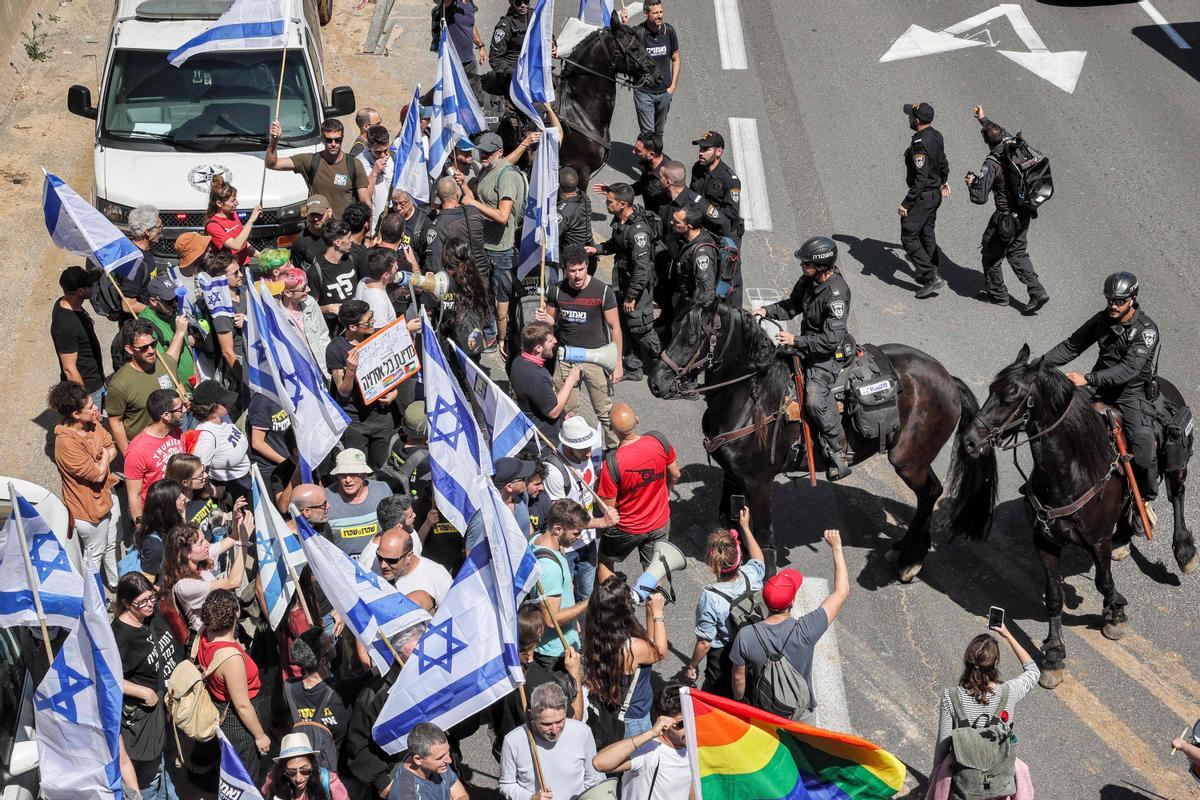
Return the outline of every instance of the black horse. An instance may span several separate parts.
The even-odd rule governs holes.
[[[996,448],[1009,449],[1028,443],[1034,465],[1022,490],[1033,518],[1035,548],[1045,570],[1045,601],[1050,630],[1042,648],[1044,658],[1041,685],[1053,689],[1063,680],[1066,653],[1061,633],[1063,601],[1061,555],[1065,545],[1074,544],[1090,551],[1095,567],[1095,585],[1104,597],[1102,635],[1119,640],[1127,628],[1126,599],[1116,590],[1111,567],[1114,535],[1130,534],[1127,512],[1129,497],[1117,451],[1111,442],[1104,417],[1090,404],[1087,394],[1076,389],[1059,370],[1044,365],[1040,359],[1029,362],[1030,348],[1025,344],[1014,362],[1001,371],[990,387],[990,395],[972,424],[959,431],[960,448],[972,457],[994,458]],[[1175,558],[1185,574],[1195,570],[1200,559],[1182,516],[1186,468],[1165,474],[1175,515],[1173,549]],[[1176,387],[1160,379],[1163,396],[1173,403],[1184,403]]]
[[[649,377],[650,390],[659,398],[678,397],[685,383],[703,371],[705,384],[701,389],[708,405],[701,421],[708,451],[724,472],[721,511],[727,514],[729,494],[744,494],[764,546],[771,543],[771,495],[774,476],[785,470],[792,445],[801,437],[801,424],[789,421],[786,411],[793,385],[793,360],[777,352],[775,344],[748,312],[718,303],[705,307],[694,307],[677,323],[671,343]],[[900,478],[917,496],[916,512],[903,539],[891,546],[902,582],[909,582],[917,575],[930,545],[932,510],[944,488],[930,466],[955,429],[968,427],[979,407],[969,388],[928,354],[902,344],[885,344],[880,347],[896,368],[903,388],[898,398],[900,427],[885,444],[888,458]],[[995,501],[996,459],[972,459],[956,452],[951,469],[953,530],[977,538],[985,535]],[[847,432],[858,463],[881,451],[877,441],[862,441],[847,424]]]
[[[582,183],[595,174],[606,162],[611,149],[610,126],[616,103],[616,85],[625,75],[629,86],[651,85],[658,78],[657,65],[649,56],[633,28],[621,23],[614,13],[610,27],[593,31],[578,44],[567,57],[560,58],[563,64],[557,86],[557,114],[564,127],[564,137],[560,152],[560,166],[573,166],[578,172]],[[528,120],[518,115],[505,115],[498,129],[508,153],[516,147],[528,126]]]

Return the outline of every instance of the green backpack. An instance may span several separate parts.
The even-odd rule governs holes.
[[[1016,794],[1015,763],[1015,739],[1011,725],[994,714],[983,727],[973,727],[963,707],[957,686],[949,691],[952,706],[953,726],[951,738],[954,761],[951,771],[951,796],[957,800],[992,800]],[[1001,689],[997,710],[1001,711],[1006,707],[1010,689],[1005,685]]]

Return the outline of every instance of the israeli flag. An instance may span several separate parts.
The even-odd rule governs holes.
[[[535,434],[535,427],[526,414],[519,409],[513,399],[491,380],[479,366],[451,340],[449,344],[453,349],[465,375],[468,387],[473,395],[489,429],[493,458],[511,457],[520,452]]]
[[[218,736],[220,743],[220,760],[219,783],[217,797],[223,800],[265,800],[246,769],[237,752],[222,731],[218,728]],[[318,776],[313,775],[311,779],[316,780]]]
[[[394,661],[390,648],[384,639],[431,618],[427,612],[378,575],[364,568],[360,563],[343,552],[333,543],[315,532],[302,515],[294,513],[293,519],[297,527],[304,552],[314,576],[332,605],[367,652],[381,673],[386,673]]]
[[[324,375],[314,360],[309,348],[276,300],[267,293],[260,294],[260,288],[248,276],[243,290],[249,294],[245,328],[246,376],[252,390],[269,396],[292,417],[303,474],[320,464],[339,441],[350,420],[326,389]]]
[[[44,176],[43,199],[43,210],[46,227],[53,242],[56,246],[71,253],[85,257],[105,271],[127,277],[134,272],[143,259],[142,252],[103,215],[57,176],[43,169]]]
[[[448,35],[447,27],[443,25],[438,53],[438,77],[433,89],[433,111],[429,128],[429,140],[428,169],[431,176],[438,178],[457,140],[486,130],[484,115],[464,72],[461,59]]]
[[[515,106],[539,126],[543,125],[539,109],[542,104],[555,101],[552,71],[552,26],[554,17],[553,0],[538,0],[530,19],[526,35],[512,76],[509,94]]]
[[[34,722],[36,730],[42,795],[55,800],[119,800],[123,797],[119,758],[124,676],[121,658],[110,624],[96,563],[88,563],[86,580],[82,578],[82,610],[75,629],[69,634],[34,694]]]
[[[234,307],[228,280],[226,276],[214,277],[200,271],[196,276],[196,286],[207,307],[211,318],[224,317],[233,318],[236,311]]]
[[[441,515],[459,531],[466,531],[468,522],[478,509],[477,501],[471,498],[476,476],[493,474],[492,460],[487,443],[475,420],[472,409],[448,364],[439,343],[440,339],[422,309],[423,366],[431,473],[436,503]]]
[[[34,593],[36,587],[47,625],[75,628],[78,624],[83,605],[84,581],[69,559],[65,543],[24,497],[14,492],[15,504],[13,511],[0,533],[0,628],[16,625],[36,626],[40,625]],[[24,526],[24,542],[17,526],[18,513]]]
[[[480,511],[489,552],[498,605],[497,621],[502,648],[506,658],[511,648],[519,648],[519,637],[517,627],[517,610],[535,587],[540,577],[538,562],[526,533],[520,529],[512,511],[506,504],[492,481],[485,476],[479,476],[479,490],[482,498]],[[523,682],[523,671],[519,662],[506,662],[514,681]]]
[[[609,27],[614,8],[611,0],[580,0],[580,5],[578,18],[587,23],[598,26]]]
[[[545,257],[547,261],[557,262],[559,258],[559,216],[557,208],[558,196],[559,152],[560,144],[558,130],[554,128],[545,128],[535,155],[520,244],[520,258],[517,275],[521,279],[541,267],[541,245],[545,242]]]
[[[421,87],[418,83],[410,103],[401,134],[395,145],[393,154],[392,187],[393,192],[398,188],[404,190],[414,200],[427,205],[430,199],[430,186],[428,165],[419,127]]]
[[[271,501],[271,495],[262,477],[258,464],[253,464],[252,469],[253,510],[255,521],[255,546],[264,598],[271,627],[278,630],[297,589],[288,569],[289,564],[297,575],[307,562],[300,541],[288,527],[276,507]]]
[[[210,52],[278,49],[287,45],[286,16],[283,0],[234,0],[228,10],[218,18],[212,27],[182,45],[167,56],[167,60],[175,67],[179,67],[192,56]]]

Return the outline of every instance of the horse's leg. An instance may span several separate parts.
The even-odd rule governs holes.
[[[1115,589],[1115,581],[1112,574],[1111,549],[1111,540],[1106,536],[1102,536],[1098,541],[1094,542],[1091,548],[1095,569],[1095,586],[1104,599],[1102,634],[1113,641],[1119,639],[1126,633],[1127,619],[1124,609],[1128,601]]]
[[[1177,563],[1185,575],[1195,571],[1200,562],[1192,534],[1186,524],[1184,499],[1187,475],[1186,465],[1183,469],[1167,473],[1168,494],[1173,508],[1174,521],[1173,550]]]
[[[1035,543],[1038,556],[1043,565],[1045,576],[1045,604],[1049,625],[1047,638],[1042,642],[1043,661],[1040,685],[1048,689],[1055,689],[1062,681],[1064,676],[1066,652],[1062,637],[1062,621],[1063,597],[1061,567],[1061,548],[1042,541],[1040,537]]]
[[[898,575],[901,583],[910,583],[919,573],[931,545],[930,523],[934,505],[944,490],[941,482],[926,463],[919,466],[903,466],[897,471],[904,483],[915,493],[917,500],[916,511],[904,536],[899,543],[894,544],[892,550],[896,555]]]
[[[749,478],[745,481],[745,493],[747,506],[750,511],[750,523],[755,536],[763,550],[767,576],[775,575],[777,559],[772,527],[772,497],[773,483],[771,474],[767,473]]]

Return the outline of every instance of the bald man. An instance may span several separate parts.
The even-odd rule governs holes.
[[[400,525],[382,532],[376,554],[376,564],[371,568],[405,595],[419,591],[427,593],[436,605],[441,605],[451,586],[452,579],[448,571],[438,563],[423,558],[414,552],[412,534]]]
[[[299,484],[292,491],[291,504],[320,535],[330,538],[328,522],[328,511],[329,507],[324,490],[321,486],[312,484]],[[301,586],[310,607],[317,617],[321,619],[321,624],[326,633],[336,640],[340,637],[344,629],[344,623],[340,616],[334,609],[317,582],[310,567],[306,564],[299,575]],[[293,531],[297,531],[295,520],[288,518],[287,525]]]
[[[329,505],[325,495],[325,491],[321,486],[312,484],[299,484],[292,490],[291,503],[314,529],[323,534],[327,533]],[[294,522],[289,521],[289,526],[294,532],[296,529]]]
[[[607,455],[601,468],[597,494],[608,505],[617,509],[618,525],[603,532],[600,539],[599,556],[601,563],[612,570],[614,562],[623,561],[636,547],[643,569],[649,564],[656,541],[667,541],[670,527],[669,491],[681,475],[673,448],[664,436],[659,432],[638,433],[637,428],[639,421],[634,411],[626,402],[613,403],[611,414],[612,429],[619,439],[618,447]]]

